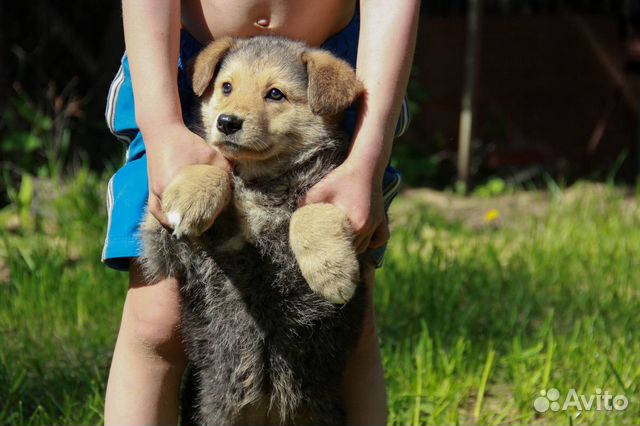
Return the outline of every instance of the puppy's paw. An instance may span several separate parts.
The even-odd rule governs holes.
[[[189,237],[199,236],[210,227],[220,212],[229,202],[231,191],[230,180],[227,172],[217,167],[208,165],[193,165],[187,167],[176,176],[163,193],[162,200],[162,208],[173,230],[173,234],[179,238],[184,236]]]
[[[301,272],[312,290],[321,295],[327,300],[333,303],[340,304],[346,303],[354,295],[359,278],[359,266],[353,243],[351,227],[347,217],[340,209],[331,204],[320,203],[305,206],[296,211],[292,216],[290,224],[290,244],[298,262]]]

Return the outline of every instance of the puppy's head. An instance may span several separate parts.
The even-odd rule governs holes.
[[[283,159],[311,148],[313,143],[326,134],[328,126],[362,93],[362,87],[350,65],[322,50],[309,48],[301,43],[274,37],[257,37],[249,39],[239,39],[223,38],[215,41],[205,48],[196,59],[192,68],[193,91],[202,98],[202,117],[208,141],[220,149],[224,155],[238,163],[264,162],[274,158]]]

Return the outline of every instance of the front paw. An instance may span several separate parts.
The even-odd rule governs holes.
[[[303,275],[311,289],[332,303],[343,304],[350,300],[355,292],[359,277],[359,266],[353,243],[351,227],[347,217],[340,209],[331,204],[321,203],[304,206],[292,214],[290,225],[290,244]]]
[[[179,238],[184,236],[189,237],[199,236],[211,227],[215,219],[223,208],[228,204],[231,192],[230,180],[227,172],[217,167],[208,165],[193,165],[185,168],[174,178],[164,192],[162,198],[162,209],[166,216],[169,223],[173,229],[173,235]]]

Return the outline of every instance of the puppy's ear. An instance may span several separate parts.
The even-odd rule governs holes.
[[[229,37],[223,37],[212,42],[198,54],[196,58],[190,65],[190,71],[194,93],[198,96],[202,96],[213,80],[217,67],[224,55],[227,53],[234,43],[233,38]]]
[[[353,69],[347,62],[337,58],[328,52],[317,49],[304,51],[301,58],[307,67],[308,81],[308,100],[312,112],[317,115],[333,115],[345,110],[358,98],[363,91],[363,85],[357,78]]]

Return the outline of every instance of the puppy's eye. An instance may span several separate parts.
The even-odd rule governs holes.
[[[227,82],[226,82],[222,84],[222,88],[223,94],[227,95],[231,93],[232,89],[232,87],[231,83]]]
[[[266,98],[266,99],[274,101],[278,101],[282,100],[286,97],[285,96],[279,89],[275,88],[273,88],[267,93]]]

